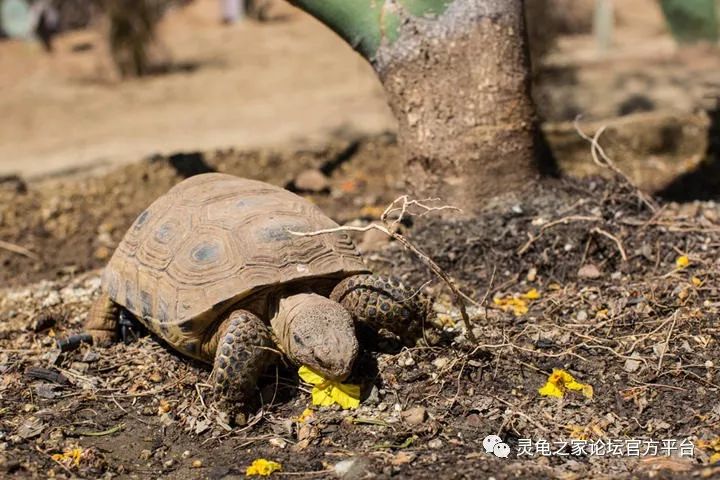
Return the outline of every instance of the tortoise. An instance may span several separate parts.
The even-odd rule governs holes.
[[[411,344],[422,336],[421,322],[426,312],[426,301],[394,279],[371,274],[348,234],[341,231],[302,236],[296,232],[314,232],[339,226],[314,204],[278,186],[221,173],[206,173],[185,179],[151,204],[132,224],[106,266],[102,278],[102,292],[89,311],[85,326],[94,343],[104,346],[118,338],[123,319],[130,316],[183,355],[214,365],[210,380],[220,409],[230,412],[247,403],[260,375],[274,359],[276,347],[296,365],[305,365],[331,380],[342,381],[350,374],[359,349],[355,327],[385,328]]]

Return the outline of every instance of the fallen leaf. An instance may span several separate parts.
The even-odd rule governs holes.
[[[344,384],[328,380],[323,377],[306,366],[301,366],[298,373],[302,380],[313,385],[311,394],[312,404],[316,406],[329,406],[334,404],[338,404],[344,409],[353,409],[358,407],[360,403],[360,385]]]
[[[267,460],[262,458],[260,458],[253,461],[251,465],[247,467],[246,471],[246,475],[249,476],[257,475],[262,476],[270,476],[273,472],[282,470],[281,464],[276,462]]]
[[[585,397],[592,398],[593,394],[593,390],[592,386],[578,382],[569,372],[561,369],[553,369],[552,373],[548,378],[546,384],[542,387],[538,391],[541,396],[546,396],[559,398],[563,398],[565,394],[568,390],[573,391],[581,391]]]

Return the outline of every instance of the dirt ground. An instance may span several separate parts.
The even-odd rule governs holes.
[[[99,287],[98,258],[73,269],[58,270],[54,279],[26,273],[11,260],[4,263],[17,286],[5,289],[0,301],[0,362],[2,366],[1,469],[18,476],[240,478],[253,458],[268,458],[282,463],[285,473],[331,478],[342,461],[353,461],[352,478],[376,477],[527,478],[708,478],[720,472],[708,464],[720,426],[716,271],[720,244],[720,211],[715,203],[645,205],[633,189],[618,181],[545,181],[521,197],[499,199],[474,221],[420,220],[407,232],[414,243],[433,255],[478,305],[469,308],[477,344],[470,341],[446,290],[417,259],[392,242],[370,248],[365,255],[374,271],[398,275],[411,285],[424,288],[434,299],[433,327],[443,332],[437,345],[400,350],[392,341],[368,345],[352,379],[364,387],[363,405],[356,411],[317,410],[310,420],[296,420],[309,404],[307,389],[298,384],[295,369],[282,366],[264,376],[258,394],[259,411],[247,427],[228,431],[214,423],[205,405],[207,369],[179,357],[150,337],[105,349],[89,348],[58,356],[53,347],[55,339],[77,331]],[[86,230],[76,230],[71,244],[88,255],[101,236],[110,248],[132,217],[133,200],[120,185],[133,185],[145,174],[177,182],[177,172],[161,160],[127,167],[111,175],[91,178],[96,186],[105,183],[104,203],[115,209],[113,228],[94,229],[94,203],[62,201],[88,189],[87,181],[58,185],[58,225],[86,224]],[[384,180],[364,161],[382,151],[392,158],[395,145],[384,138],[363,141],[349,152],[346,146],[303,156],[309,164],[320,158],[347,157],[332,176],[330,193],[311,197],[337,217],[361,222],[373,209],[356,206],[355,198],[370,195],[379,206],[395,195],[392,174]],[[499,459],[484,453],[481,439],[494,432],[516,449],[521,438],[554,441],[574,439],[689,439],[697,445],[694,458],[569,456]],[[592,400],[570,392],[563,400],[538,396],[538,392],[553,368],[563,368],[594,389]],[[525,294],[535,288],[539,298],[527,301],[528,312],[502,309],[503,299]],[[206,163],[221,171],[234,171],[233,161],[217,159]],[[51,458],[78,447],[78,464]],[[406,416],[420,408],[425,414],[411,424]],[[263,164],[258,158],[245,157],[245,164]],[[367,185],[384,187],[369,195]]]
[[[218,0],[196,0],[187,8],[170,12],[160,27],[158,59],[173,62],[167,74],[123,82],[116,78],[102,39],[103,25],[59,36],[53,56],[45,54],[37,43],[0,41],[0,174],[15,173],[30,176],[129,162],[157,153],[275,145],[289,142],[318,143],[340,128],[377,134],[395,125],[384,99],[384,94],[370,67],[332,32],[310,17],[277,0],[273,5],[271,22],[259,24],[252,22],[228,26],[220,25]]]
[[[48,59],[29,44],[0,43],[0,110],[5,114],[0,129],[0,173],[20,172],[0,182],[0,478],[245,478],[245,468],[257,457],[281,462],[283,471],[273,475],[306,478],[715,478],[720,472],[710,458],[720,453],[720,337],[717,288],[720,253],[720,208],[715,201],[676,203],[652,200],[621,179],[543,180],[518,195],[494,199],[479,217],[463,221],[430,216],[405,222],[401,231],[448,272],[466,294],[475,342],[471,341],[447,288],[419,260],[396,243],[365,235],[356,237],[371,268],[424,290],[434,302],[429,324],[441,337],[428,346],[401,349],[392,339],[367,344],[351,380],[364,387],[359,410],[317,409],[309,419],[299,418],[310,402],[308,387],[298,382],[296,369],[285,364],[266,372],[256,393],[257,411],[246,426],[227,431],[206,408],[208,368],[180,357],[150,336],[129,344],[58,354],[54,341],[78,330],[100,288],[100,270],[135,217],[153,200],[187,176],[210,171],[227,172],[292,188],[300,172],[315,168],[328,177],[327,189],[307,196],[338,222],[362,225],[377,218],[385,206],[404,191],[400,157],[391,124],[379,86],[364,63],[315,22],[283,6],[276,11],[290,17],[268,24],[217,28],[214,3],[204,0],[167,18],[164,39],[174,59],[186,70],[119,84],[102,63],[97,31],[76,32],[60,39],[57,56]],[[634,28],[620,28],[614,51],[599,56],[589,36],[562,37],[541,68],[537,92],[549,130],[560,132],[554,145],[563,169],[595,174],[587,145],[567,122],[582,111],[593,129],[614,121],[604,145],[636,182],[662,174],[670,180],[704,166],[716,134],[710,116],[719,60],[715,50],[675,50],[655,18],[632,17]],[[693,458],[568,455],[498,458],[484,452],[482,439],[496,433],[516,452],[522,439],[555,441],[612,439],[691,440],[695,446]],[[539,396],[538,390],[557,367],[594,388],[592,398],[570,391],[562,399]],[[696,114],[706,119],[695,123],[683,120]]]

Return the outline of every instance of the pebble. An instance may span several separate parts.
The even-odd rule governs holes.
[[[397,363],[401,366],[405,366],[407,367],[415,365],[415,361],[414,360],[411,356],[406,356],[408,357],[401,357]]]
[[[349,459],[340,461],[333,466],[333,473],[339,478],[345,480],[352,480],[371,477],[370,466],[370,461],[362,457],[356,457]]]
[[[626,371],[631,373],[636,371],[640,368],[641,362],[639,359],[642,357],[635,351],[631,356],[631,358],[626,360],[624,367]]]
[[[147,449],[143,449],[140,453],[139,458],[144,461],[151,459],[152,454],[151,450]]]
[[[441,440],[437,438],[428,442],[428,447],[432,449],[438,449],[442,448],[443,444],[442,440]]]
[[[174,463],[174,459],[169,459],[164,462],[163,463],[164,468],[168,468],[172,467]]]
[[[199,460],[194,460],[192,463],[192,468],[200,468],[204,465],[203,464],[202,460],[197,459]]]
[[[405,422],[409,425],[413,426],[422,424],[425,420],[427,415],[425,408],[418,406],[419,407],[414,407],[402,412],[401,416]]]
[[[578,271],[578,277],[586,279],[597,279],[602,275],[599,269],[596,265],[592,264],[586,264],[581,267]]]
[[[581,310],[577,313],[576,317],[577,321],[582,322],[586,321],[588,319],[588,315],[587,311],[583,310]]]
[[[440,370],[441,370],[447,366],[450,361],[448,358],[444,357],[439,357],[432,362],[435,367]]]
[[[528,282],[534,282],[537,278],[537,270],[534,266],[533,268],[530,268],[527,274],[527,278],[526,276]]]
[[[329,188],[329,182],[327,177],[320,171],[316,169],[307,169],[298,174],[294,181],[294,185],[298,191],[320,192]]]

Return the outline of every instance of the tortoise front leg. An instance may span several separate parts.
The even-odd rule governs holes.
[[[232,414],[238,412],[248,399],[255,388],[260,376],[272,362],[274,357],[272,338],[265,324],[255,315],[245,310],[235,310],[229,316],[220,326],[210,342],[217,345],[215,354],[214,367],[211,377],[215,401],[219,410],[233,418]]]
[[[427,313],[427,300],[421,293],[410,290],[395,278],[385,278],[370,274],[365,274],[349,277],[341,281],[332,291],[330,298],[340,303],[348,310],[355,321],[367,324],[374,329],[385,328],[396,334],[406,343],[411,344],[422,337],[422,324]]]

